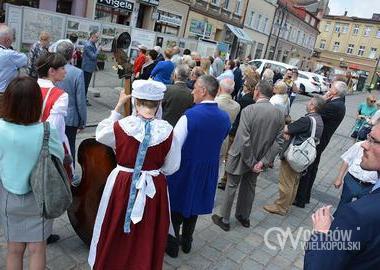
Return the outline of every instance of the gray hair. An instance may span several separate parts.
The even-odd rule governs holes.
[[[257,84],[256,88],[261,94],[268,98],[272,97],[273,93],[273,91],[272,87],[270,83],[264,80],[262,80]]]
[[[4,24],[0,24],[0,40],[4,39],[5,38],[12,38],[13,36],[13,29],[8,26]]]
[[[311,100],[312,100],[312,102],[315,108],[315,111],[318,113],[322,110],[325,105],[326,101],[320,96],[318,95],[314,95]]]
[[[345,82],[341,81],[334,81],[333,83],[333,87],[335,88],[337,92],[340,97],[344,97],[345,96],[348,89],[347,84]]]
[[[263,73],[263,78],[261,79],[265,80],[269,80],[267,81],[273,80],[274,74],[274,73],[271,69],[267,68],[268,69],[265,69]]]
[[[226,78],[222,79],[219,83],[220,85],[220,88],[224,91],[229,93],[230,95],[233,92],[235,84],[234,80],[233,80],[230,78]]]
[[[184,65],[178,65],[175,69],[174,73],[177,81],[181,81],[185,82],[189,77],[189,70],[188,66]]]
[[[60,54],[69,62],[72,58],[74,50],[74,46],[71,42],[65,41],[63,41],[58,43],[56,48],[56,52]]]
[[[219,88],[219,84],[217,80],[213,76],[209,75],[203,75],[198,78],[199,79],[202,85],[202,86],[206,88],[210,96],[215,97],[217,94]]]
[[[159,46],[154,46],[154,48],[153,48],[156,52],[160,53],[161,51],[161,47]]]

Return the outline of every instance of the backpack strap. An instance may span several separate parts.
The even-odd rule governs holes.
[[[309,137],[315,138],[316,130],[316,121],[314,117],[310,117],[309,115],[309,117],[311,120],[312,127],[311,136]]]
[[[49,146],[48,143],[49,145],[50,129],[50,125],[48,121],[44,121],[46,122],[43,122],[44,132],[43,136],[42,151],[44,150],[47,151],[49,150]]]
[[[44,113],[47,101],[49,97],[51,92],[54,87],[51,87],[47,92],[47,93],[43,101],[43,102],[41,113],[41,118],[40,116],[41,120]]]

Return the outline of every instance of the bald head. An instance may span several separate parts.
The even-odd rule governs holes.
[[[226,79],[222,79],[219,84],[221,94],[225,93],[230,94],[233,92],[235,84],[234,80],[233,80],[230,78],[224,78]]]
[[[0,24],[0,45],[5,46],[3,47],[9,48],[11,45],[13,41],[13,31],[11,28],[4,24]]]

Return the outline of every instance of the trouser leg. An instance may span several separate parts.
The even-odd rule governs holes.
[[[70,147],[70,151],[72,156],[73,162],[74,168],[75,166],[75,156],[76,158],[75,151],[75,144],[77,132],[78,128],[77,127],[67,126],[65,128],[65,133],[68,139],[68,140]]]
[[[171,212],[171,219],[173,227],[175,234],[175,236],[169,235],[168,238],[167,244],[167,248],[173,250],[173,249],[178,251],[179,247],[179,241],[180,227],[183,222],[183,218],[182,214],[175,212]]]
[[[225,191],[225,196],[221,209],[221,215],[223,219],[224,222],[228,222],[230,217],[232,205],[234,200],[235,194],[240,181],[241,176],[237,175],[234,175],[227,173],[227,183]]]
[[[239,192],[237,200],[236,209],[236,216],[240,216],[244,219],[249,219],[255,195],[255,191],[258,173],[248,172],[242,176],[240,183]]]
[[[228,154],[229,149],[232,144],[234,140],[234,136],[230,135],[229,135],[227,152]],[[227,173],[224,169],[224,175],[221,177],[220,182],[226,184],[227,182]],[[227,159],[227,155],[224,157],[226,162]]]
[[[91,80],[92,74],[92,73],[84,71],[84,77],[85,89],[85,93],[87,99],[88,88]]]
[[[183,218],[182,237],[182,241],[192,241],[193,239],[192,235],[193,235],[195,229],[198,216],[197,215],[187,218]]]
[[[299,174],[292,169],[289,164],[286,160],[282,160],[281,163],[279,178],[279,198],[275,202],[278,209],[286,213],[289,209],[293,201],[297,191],[299,180]]]

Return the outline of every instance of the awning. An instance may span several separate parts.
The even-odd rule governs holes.
[[[248,43],[252,43],[252,40],[248,34],[242,29],[229,24],[226,24],[227,26],[240,41]]]

